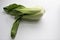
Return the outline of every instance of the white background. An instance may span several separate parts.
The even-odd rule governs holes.
[[[0,40],[12,40],[10,36],[10,34],[13,22],[15,21],[14,18],[9,15],[8,15],[4,12],[3,7],[4,7],[10,4],[14,3],[21,4],[27,7],[37,6],[41,6],[45,9],[45,13],[39,22],[32,22],[22,21],[20,22],[20,26],[19,26],[17,34],[14,40],[60,40],[60,19],[59,21],[60,17],[60,0],[0,0]]]

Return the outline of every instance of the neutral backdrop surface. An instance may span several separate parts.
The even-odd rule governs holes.
[[[21,21],[19,26],[17,34],[14,40],[60,40],[60,0],[0,0],[0,40],[12,40],[10,36],[10,34],[13,22],[16,21],[13,19],[15,18],[11,16],[6,14],[3,9],[3,7],[7,6],[7,5],[15,3],[24,5],[24,6],[28,7],[37,6],[41,6],[45,9],[45,13],[42,17],[41,20],[40,20],[37,22],[33,22]]]

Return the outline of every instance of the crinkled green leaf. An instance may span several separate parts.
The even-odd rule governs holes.
[[[11,37],[14,39],[16,35],[19,25],[19,24],[21,20],[22,16],[18,18],[17,18],[15,22],[13,24],[11,31]]]
[[[7,13],[8,14],[12,15],[13,16],[17,16],[22,14],[20,13],[22,12],[16,11],[13,9],[20,8],[18,9],[25,8],[23,5],[12,4],[3,8]]]

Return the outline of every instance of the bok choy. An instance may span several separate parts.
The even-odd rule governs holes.
[[[7,14],[14,16],[16,20],[13,24],[11,31],[11,37],[14,39],[16,35],[20,21],[22,20],[20,19],[25,20],[39,20],[43,14],[44,13],[44,9],[42,8],[28,8],[22,5],[12,4],[3,8]]]

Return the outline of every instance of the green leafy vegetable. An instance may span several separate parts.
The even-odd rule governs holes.
[[[43,15],[44,11],[44,9],[42,8],[27,8],[24,6],[22,5],[12,4],[3,8],[6,12],[6,13],[12,15],[13,17],[14,15],[16,20],[13,24],[13,26],[11,30],[11,37],[14,38],[15,38],[18,28],[19,24],[21,20],[21,19],[26,20],[39,20],[42,15]]]

